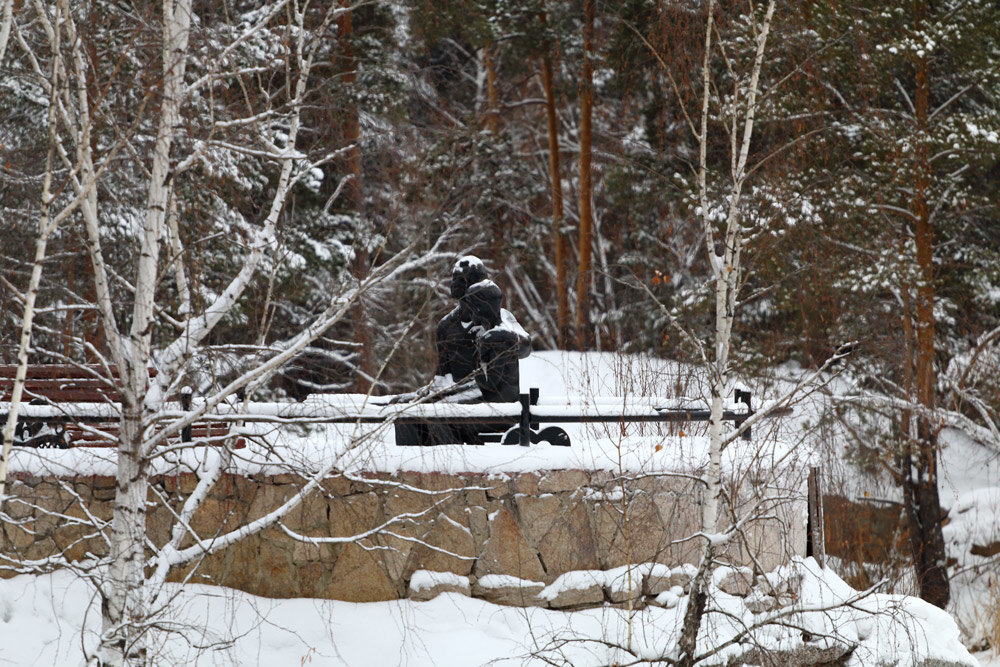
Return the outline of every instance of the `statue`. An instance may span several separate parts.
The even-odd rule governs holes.
[[[453,395],[458,402],[513,402],[518,400],[519,384],[518,360],[527,357],[531,350],[530,338],[511,313],[502,307],[502,293],[495,283],[489,280],[484,264],[476,256],[465,256],[458,261],[453,269],[450,288],[451,296],[458,300],[458,305],[439,322],[436,332],[436,344],[438,355],[438,366],[432,386],[440,387],[457,386],[461,390]]]
[[[437,367],[433,381],[416,392],[394,398],[391,402],[413,401],[423,398],[457,403],[516,402],[519,396],[519,360],[528,356],[531,351],[530,338],[511,313],[502,307],[502,291],[488,277],[486,268],[480,258],[470,255],[459,259],[451,272],[450,295],[459,301],[455,308],[441,319],[436,330]],[[460,443],[481,444],[476,428],[468,425],[420,424],[397,424],[396,431],[397,444],[431,444]]]

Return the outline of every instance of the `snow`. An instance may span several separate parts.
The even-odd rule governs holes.
[[[201,652],[196,664],[373,664],[545,664],[531,654],[560,645],[566,636],[582,640],[563,645],[569,665],[605,664],[626,658],[620,651],[590,640],[626,641],[628,622],[624,611],[608,608],[571,612],[500,607],[449,593],[426,603],[399,601],[363,605],[321,600],[269,600],[226,589],[194,585],[175,589],[174,618],[211,637],[191,637],[195,643],[222,641],[214,650]],[[241,427],[253,436],[246,449],[236,451],[237,466],[246,474],[284,472],[294,465],[318,470],[332,461],[349,473],[405,470],[505,474],[557,469],[699,472],[708,456],[704,425],[631,425],[624,434],[617,425],[563,425],[573,440],[573,447],[464,446],[394,447],[392,429],[383,424],[309,423],[279,430],[251,422]],[[795,620],[817,636],[827,635],[858,643],[851,665],[908,664],[926,657],[976,664],[959,642],[959,627],[946,613],[916,599],[880,593],[861,598],[832,572],[807,561],[796,565],[805,577]],[[522,392],[538,386],[542,395],[535,412],[584,411],[592,414],[661,408],[698,409],[708,392],[703,378],[686,366],[647,358],[594,353],[541,352],[521,361]],[[1000,457],[951,428],[942,432],[941,502],[950,514],[945,534],[950,554],[958,560],[953,580],[953,610],[969,640],[985,636],[990,620],[987,560],[969,553],[970,547],[1000,540]],[[99,618],[87,584],[65,573],[34,577],[22,576],[0,582],[0,637],[31,637],[31,641],[0,643],[0,664],[80,664],[80,645],[94,646]],[[727,470],[800,471],[815,453],[801,444],[803,431],[818,418],[818,405],[806,401],[765,436],[759,428],[752,442],[735,441],[725,452]],[[383,406],[366,397],[325,395],[297,403],[255,403],[255,412],[295,423],[311,414],[430,414],[497,414],[492,406]],[[30,450],[15,448],[10,471],[41,475],[114,474],[114,449]],[[651,659],[665,652],[687,604],[682,590],[678,586],[658,596],[661,606],[635,612],[635,653]],[[722,614],[711,614],[705,637],[717,642],[770,616],[750,613],[741,597],[715,595]],[[209,468],[220,460],[218,449],[198,447],[172,453],[154,460],[154,474]],[[607,572],[591,571],[565,574],[543,590],[542,599],[552,599],[563,589],[594,585],[624,587],[624,569]],[[165,639],[160,654],[168,664],[193,661],[198,651],[177,636]],[[770,626],[754,630],[754,640],[765,646],[789,648],[802,641]],[[450,576],[442,573],[417,573],[410,587],[430,587]],[[543,585],[537,582],[484,577],[479,586]],[[632,567],[633,587],[640,587],[646,566]],[[768,395],[755,383],[754,403],[760,405]],[[778,370],[793,382],[798,369],[787,367]],[[852,606],[826,609],[852,599]],[[788,571],[769,577],[779,583]],[[25,405],[26,411],[51,409]]]
[[[291,423],[307,423],[303,428],[274,430],[273,424],[249,422],[235,429],[247,436],[247,447],[239,451],[234,463],[243,474],[275,474],[288,471],[289,462],[316,472],[334,461],[340,469],[353,473],[405,471],[509,474],[551,469],[622,470],[628,472],[694,472],[702,469],[708,457],[707,424],[580,424],[555,422],[570,435],[572,447],[554,447],[544,443],[527,447],[491,445],[483,446],[395,447],[392,427],[384,421],[393,417],[456,416],[520,416],[519,403],[466,405],[441,403],[382,405],[367,395],[314,395],[299,403],[250,403],[249,418],[279,419]],[[604,417],[626,414],[656,414],[658,409],[708,409],[705,399],[668,396],[684,376],[686,394],[698,396],[704,388],[691,371],[678,365],[600,353],[538,352],[521,361],[521,392],[538,386],[541,398],[532,413],[553,418],[580,413]],[[15,448],[9,470],[37,475],[49,474],[112,475],[117,468],[114,449],[38,450]],[[807,452],[799,452],[797,437],[769,439],[764,453],[761,441],[733,443],[723,455],[726,472],[761,467],[794,473]],[[185,449],[158,458],[152,463],[153,474],[172,474],[205,465],[218,457],[218,452],[198,447]],[[115,407],[108,404],[81,405],[78,412],[114,418]],[[58,411],[53,407],[22,405],[24,415],[41,416]],[[182,416],[179,406],[161,413],[164,418]],[[233,409],[220,405],[217,416],[234,415]],[[341,419],[348,423],[309,423],[317,419]],[[746,408],[741,404],[730,404],[726,408],[737,412]],[[357,414],[374,423],[355,423]],[[644,375],[643,386],[635,384]]]
[[[443,665],[544,665],[548,661],[580,667],[631,661],[624,650],[631,628],[633,655],[652,661],[669,654],[686,605],[682,597],[674,608],[649,607],[632,613],[608,606],[572,612],[498,606],[456,594],[443,594],[428,602],[394,601],[363,604],[311,599],[267,599],[228,589],[197,584],[172,585],[171,614],[180,633],[150,635],[150,652],[159,664],[234,665],[269,664],[438,666]],[[793,613],[778,620],[798,628],[774,624],[750,630],[744,640],[703,664],[724,664],[726,659],[750,647],[750,641],[772,649],[801,647],[804,627],[815,636],[858,643],[847,665],[912,665],[927,658],[975,666],[977,661],[958,643],[958,629],[947,614],[917,599],[882,595],[860,597],[829,570],[822,570],[809,558],[789,566],[804,574],[801,599]],[[96,645],[100,614],[87,584],[66,571],[42,576],[20,576],[0,582],[0,636],[19,639],[0,644],[0,662],[15,665],[80,665],[81,646],[89,650]],[[748,612],[739,597],[719,596],[717,612],[707,615],[704,639],[720,643],[762,621]],[[441,579],[441,573],[427,573],[428,585]],[[852,599],[852,606],[829,608]]]
[[[410,588],[415,591],[430,589],[440,585],[444,585],[458,587],[467,587],[469,584],[469,578],[450,572],[441,572],[425,570],[418,570],[413,573],[410,582]]]
[[[542,583],[518,578],[510,575],[494,574],[489,574],[478,579],[478,585],[483,588],[488,589],[513,588],[520,588],[534,586],[542,586]]]

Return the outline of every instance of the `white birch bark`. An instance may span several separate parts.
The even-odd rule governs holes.
[[[709,121],[715,1],[708,0],[702,74],[702,91],[700,125],[697,135],[699,146],[699,160],[696,178],[700,211],[714,287],[715,313],[713,354],[709,361],[710,395],[709,458],[704,477],[704,495],[701,520],[701,533],[705,543],[698,571],[693,581],[679,641],[679,665],[692,666],[696,659],[697,637],[707,605],[708,578],[717,548],[729,539],[730,534],[719,534],[722,499],[721,458],[728,439],[724,431],[723,413],[730,385],[730,353],[740,279],[743,232],[741,197],[748,175],[747,165],[755,118],[759,83],[767,39],[775,7],[775,0],[769,0],[763,21],[756,36],[756,47],[750,80],[743,89],[739,77],[734,76],[730,122],[730,175],[721,203],[714,206],[709,197],[707,152],[709,135]],[[716,211],[725,211],[721,240],[717,234]],[[742,93],[746,98],[744,110],[738,108]],[[723,243],[721,255],[716,247],[718,239]]]
[[[731,141],[731,172],[725,214],[724,243],[721,257],[716,250],[715,224],[707,190],[707,155],[710,90],[710,70],[712,43],[714,0],[709,1],[702,79],[703,88],[699,145],[699,163],[697,179],[702,220],[714,283],[715,311],[714,357],[711,362],[710,456],[706,482],[707,487],[702,519],[702,530],[707,534],[715,532],[719,514],[721,455],[725,439],[722,419],[729,382],[729,357],[741,270],[741,259],[743,240],[743,223],[740,205],[742,194],[748,175],[747,165],[756,112],[760,73],[763,63],[767,39],[775,7],[775,0],[769,0],[757,38],[757,43],[750,79],[747,85],[745,108],[741,113],[737,105],[741,92],[739,79],[734,81]]]
[[[143,568],[146,536],[145,508],[148,476],[144,444],[144,415],[148,385],[151,338],[155,312],[154,307],[160,249],[171,185],[169,175],[172,144],[179,124],[191,17],[191,0],[165,0],[162,5],[163,37],[162,57],[163,69],[162,95],[156,139],[153,151],[145,219],[140,241],[131,325],[128,340],[120,343],[124,352],[119,369],[121,382],[122,404],[116,478],[117,484],[111,529],[109,573],[103,588],[101,659],[105,665],[114,666],[145,660],[139,625],[145,617]]]
[[[22,323],[20,332],[17,357],[18,365],[12,390],[11,403],[2,434],[2,453],[0,457],[0,505],[5,497],[8,465],[25,381],[36,300],[40,286],[48,239],[58,223],[58,219],[53,220],[50,214],[53,161],[56,140],[55,99],[60,89],[59,76],[61,67],[60,30],[54,34],[54,44],[48,117],[48,147],[41,200],[41,206],[34,259],[27,289],[24,296]],[[10,28],[11,1],[4,6],[4,23],[0,28],[0,63],[2,63]]]
[[[2,10],[0,10],[0,64],[3,63],[9,39],[11,27],[13,22],[13,0],[2,0]]]
[[[305,11],[296,3],[280,2],[235,41],[258,32],[284,8],[288,21],[289,96],[281,113],[252,111],[247,125],[265,127],[278,115],[289,125],[284,145],[276,145],[262,128],[258,138],[264,148],[254,154],[269,159],[279,170],[275,191],[264,220],[252,240],[250,255],[218,297],[199,313],[193,313],[191,293],[197,291],[183,271],[182,223],[173,204],[173,176],[196,162],[192,156],[179,161],[174,155],[184,101],[202,86],[214,85],[212,76],[185,85],[192,0],[166,0],[162,6],[162,82],[157,88],[156,139],[149,158],[149,181],[143,223],[139,233],[135,282],[126,286],[133,294],[130,328],[125,332],[116,320],[112,289],[113,274],[105,259],[101,236],[102,213],[96,185],[111,159],[104,153],[97,160],[91,135],[92,118],[101,116],[97,101],[88,98],[87,65],[69,0],[57,0],[58,17],[45,16],[43,0],[31,0],[54,56],[52,76],[41,76],[43,67],[20,35],[18,41],[36,75],[49,82],[52,159],[67,170],[72,203],[48,222],[52,227],[76,209],[83,220],[100,324],[117,371],[122,397],[114,508],[110,523],[108,566],[97,582],[101,599],[102,637],[93,660],[110,666],[145,662],[142,638],[152,622],[152,599],[171,568],[200,558],[279,521],[321,482],[324,471],[276,512],[211,542],[180,550],[180,539],[190,534],[189,520],[226,464],[204,473],[197,491],[188,498],[167,546],[147,562],[146,513],[149,461],[165,448],[167,438],[212,410],[237,389],[258,384],[343,317],[360,294],[383,281],[392,281],[443,257],[444,236],[430,253],[411,261],[412,248],[381,264],[365,281],[332,298],[326,310],[282,349],[203,401],[200,408],[179,419],[164,411],[164,398],[217,323],[234,307],[275,246],[276,227],[287,197],[303,173],[338,156],[336,150],[310,163],[295,147],[312,64],[322,42],[313,35],[322,35],[343,8],[328,7],[322,25],[307,30]],[[152,387],[149,376],[152,354],[152,332],[158,317],[156,286],[168,253],[172,264],[169,268],[183,296],[178,320],[171,320],[180,333],[156,361],[158,373]],[[26,300],[30,314],[39,279],[33,276]],[[111,153],[132,140],[124,132]],[[40,271],[44,245],[35,264]],[[144,567],[153,566],[151,577],[145,576]],[[162,419],[169,419],[167,429],[158,426]]]

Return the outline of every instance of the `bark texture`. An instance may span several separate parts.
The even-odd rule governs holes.
[[[592,190],[592,127],[593,105],[593,67],[592,54],[594,43],[595,0],[584,0],[583,53],[583,62],[580,86],[581,107],[579,169],[579,254],[577,288],[577,345],[580,350],[586,350],[592,343],[590,327],[590,302],[593,231]]]

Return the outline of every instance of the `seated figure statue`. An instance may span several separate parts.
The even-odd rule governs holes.
[[[398,397],[393,402],[421,399],[463,403],[494,402],[517,402],[519,393],[519,359],[527,357],[531,350],[530,338],[511,313],[502,307],[502,291],[489,278],[481,259],[471,255],[460,258],[452,271],[450,293],[458,302],[457,306],[440,321],[436,330],[436,344],[438,360],[435,376],[429,384],[416,392]],[[482,444],[475,426],[437,423],[433,424],[396,424],[396,444],[435,444],[458,443]]]
[[[502,307],[502,293],[495,283],[489,280],[484,264],[476,256],[464,256],[455,264],[451,280],[451,295],[458,300],[458,305],[439,322],[436,332],[438,366],[432,386],[447,391],[446,387],[455,387],[455,391],[446,400],[465,402],[512,402],[517,400],[519,388],[518,360],[527,357],[531,350],[530,338],[511,313]]]

